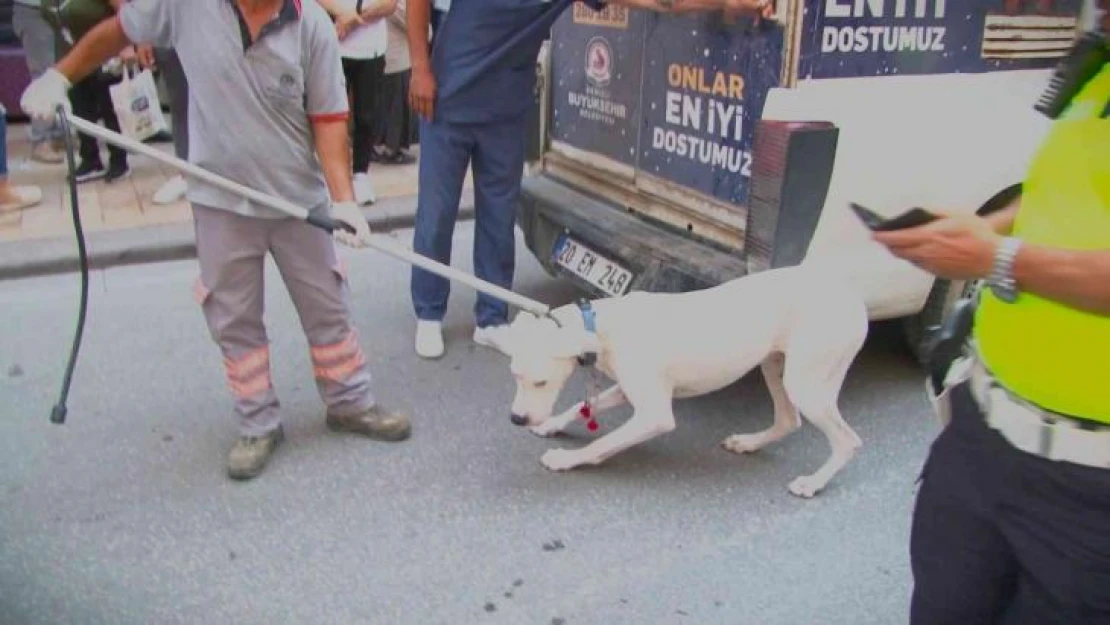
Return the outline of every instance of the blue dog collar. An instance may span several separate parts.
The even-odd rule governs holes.
[[[582,298],[577,301],[577,304],[582,316],[586,332],[590,334],[596,334],[596,312],[592,307],[591,303],[587,298]],[[596,364],[597,356],[596,352],[588,352],[578,357],[579,363],[584,366],[592,366]]]

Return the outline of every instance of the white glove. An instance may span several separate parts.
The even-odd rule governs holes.
[[[32,118],[49,122],[53,122],[57,113],[57,108],[59,104],[63,106],[68,116],[73,111],[67,94],[72,85],[68,79],[54,68],[50,68],[39,77],[30,83],[21,96],[20,105],[24,112]]]
[[[369,244],[371,232],[368,222],[355,202],[339,202],[331,205],[331,215],[333,219],[351,225],[357,231],[353,234],[338,228],[334,230],[333,235],[336,240],[345,245],[357,248],[365,247]]]

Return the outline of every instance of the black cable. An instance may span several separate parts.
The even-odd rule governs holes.
[[[50,421],[56,424],[64,424],[67,414],[66,404],[81,342],[85,323],[88,299],[88,260],[85,240],[80,218],[76,172],[76,162],[74,139],[65,109],[59,104],[58,111],[58,118],[64,134],[72,216],[78,246],[81,277],[81,285],[80,304],[76,329],[59,397],[51,412]]]

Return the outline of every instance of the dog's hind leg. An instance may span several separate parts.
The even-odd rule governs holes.
[[[850,351],[833,354],[825,358],[812,359],[808,358],[796,359],[797,366],[793,366],[791,358],[787,358],[784,382],[787,393],[804,417],[821,431],[827,439],[831,448],[830,456],[814,474],[798,477],[789,484],[789,491],[796,496],[809,498],[821,491],[836,474],[851,460],[862,445],[862,441],[853,429],[844,421],[838,406],[839,395],[848,370],[857,352]]]
[[[557,416],[550,418],[541,424],[530,428],[531,432],[542,437],[549,437],[561,432],[578,418],[584,402],[578,402],[567,411]],[[614,408],[624,404],[627,400],[619,386],[613,385],[594,397],[589,398],[592,412],[595,416],[600,413]]]
[[[756,451],[789,435],[800,427],[800,419],[796,408],[788,396],[784,385],[785,355],[781,352],[773,352],[761,363],[761,371],[772,398],[774,413],[774,421],[770,427],[760,432],[749,434],[737,434],[727,437],[721,444],[726,450],[739,454]]]

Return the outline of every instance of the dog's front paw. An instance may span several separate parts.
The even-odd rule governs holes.
[[[554,420],[549,420],[539,425],[528,428],[534,435],[545,438],[552,437],[561,433],[564,429],[562,425]]]
[[[740,454],[749,453],[757,451],[762,447],[762,438],[757,435],[742,435],[738,434],[729,436],[721,442],[721,446],[728,451],[733,453]]]
[[[577,459],[574,451],[565,449],[551,449],[543,454],[540,460],[541,464],[550,471],[563,471],[571,469],[581,464]]]
[[[795,479],[788,485],[789,491],[794,495],[803,498],[812,498],[826,486],[824,482],[811,475],[812,476],[802,476]]]

